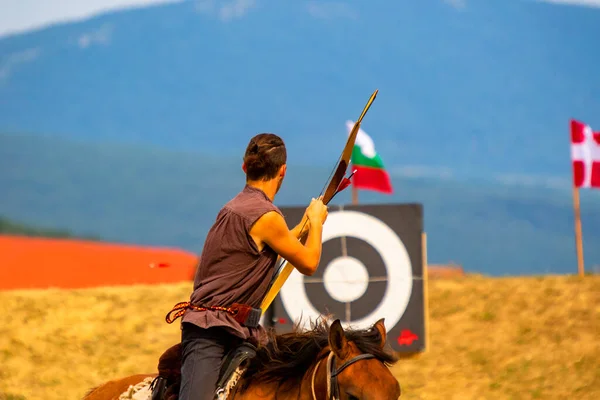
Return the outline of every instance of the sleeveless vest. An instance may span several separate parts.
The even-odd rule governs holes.
[[[258,309],[267,291],[278,256],[276,252],[266,245],[260,253],[249,233],[250,229],[261,216],[270,211],[281,212],[271,201],[262,190],[246,185],[242,191],[221,209],[213,225],[207,235],[194,280],[194,289],[189,302],[198,306],[208,306],[229,307],[235,303],[245,304]],[[243,339],[254,338],[262,343],[265,338],[265,329],[261,326],[254,328],[243,326],[234,319],[232,315],[224,311],[207,310],[203,311],[187,310],[183,316],[182,321],[192,323],[202,328],[221,327],[234,335]]]

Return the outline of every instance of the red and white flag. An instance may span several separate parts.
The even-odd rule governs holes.
[[[574,186],[580,188],[600,188],[600,132],[593,132],[590,126],[575,120],[571,120],[571,157],[573,165],[573,172]]]

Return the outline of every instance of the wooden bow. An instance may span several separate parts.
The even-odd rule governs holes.
[[[361,122],[378,94],[378,90],[375,90],[354,125],[349,135],[343,151],[338,161],[337,166],[330,176],[329,181],[325,189],[321,191],[322,201],[326,206],[335,196],[335,195],[345,189],[350,183],[350,179],[345,176],[351,157],[356,138],[359,131]],[[279,266],[273,278],[269,289],[260,307],[264,314],[290,275],[294,268],[285,259]],[[301,229],[300,241],[304,243],[308,233]],[[306,218],[303,223],[302,228],[307,222]]]

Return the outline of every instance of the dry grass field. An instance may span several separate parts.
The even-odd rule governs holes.
[[[429,281],[430,317],[430,349],[415,359],[403,360],[392,368],[403,388],[404,399],[600,399],[600,276],[587,276],[583,279],[574,276],[514,278],[494,278],[469,276],[458,279]],[[66,291],[58,290],[0,292],[0,400],[49,400],[80,399],[89,388],[116,377],[143,372],[154,372],[161,352],[179,340],[178,322],[170,326],[164,322],[165,314],[175,302],[187,300],[192,283],[174,285],[109,288]]]

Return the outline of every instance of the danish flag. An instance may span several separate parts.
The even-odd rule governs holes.
[[[580,188],[600,188],[600,132],[593,132],[590,126],[575,120],[571,120],[571,157],[573,165],[573,178],[575,187]]]

